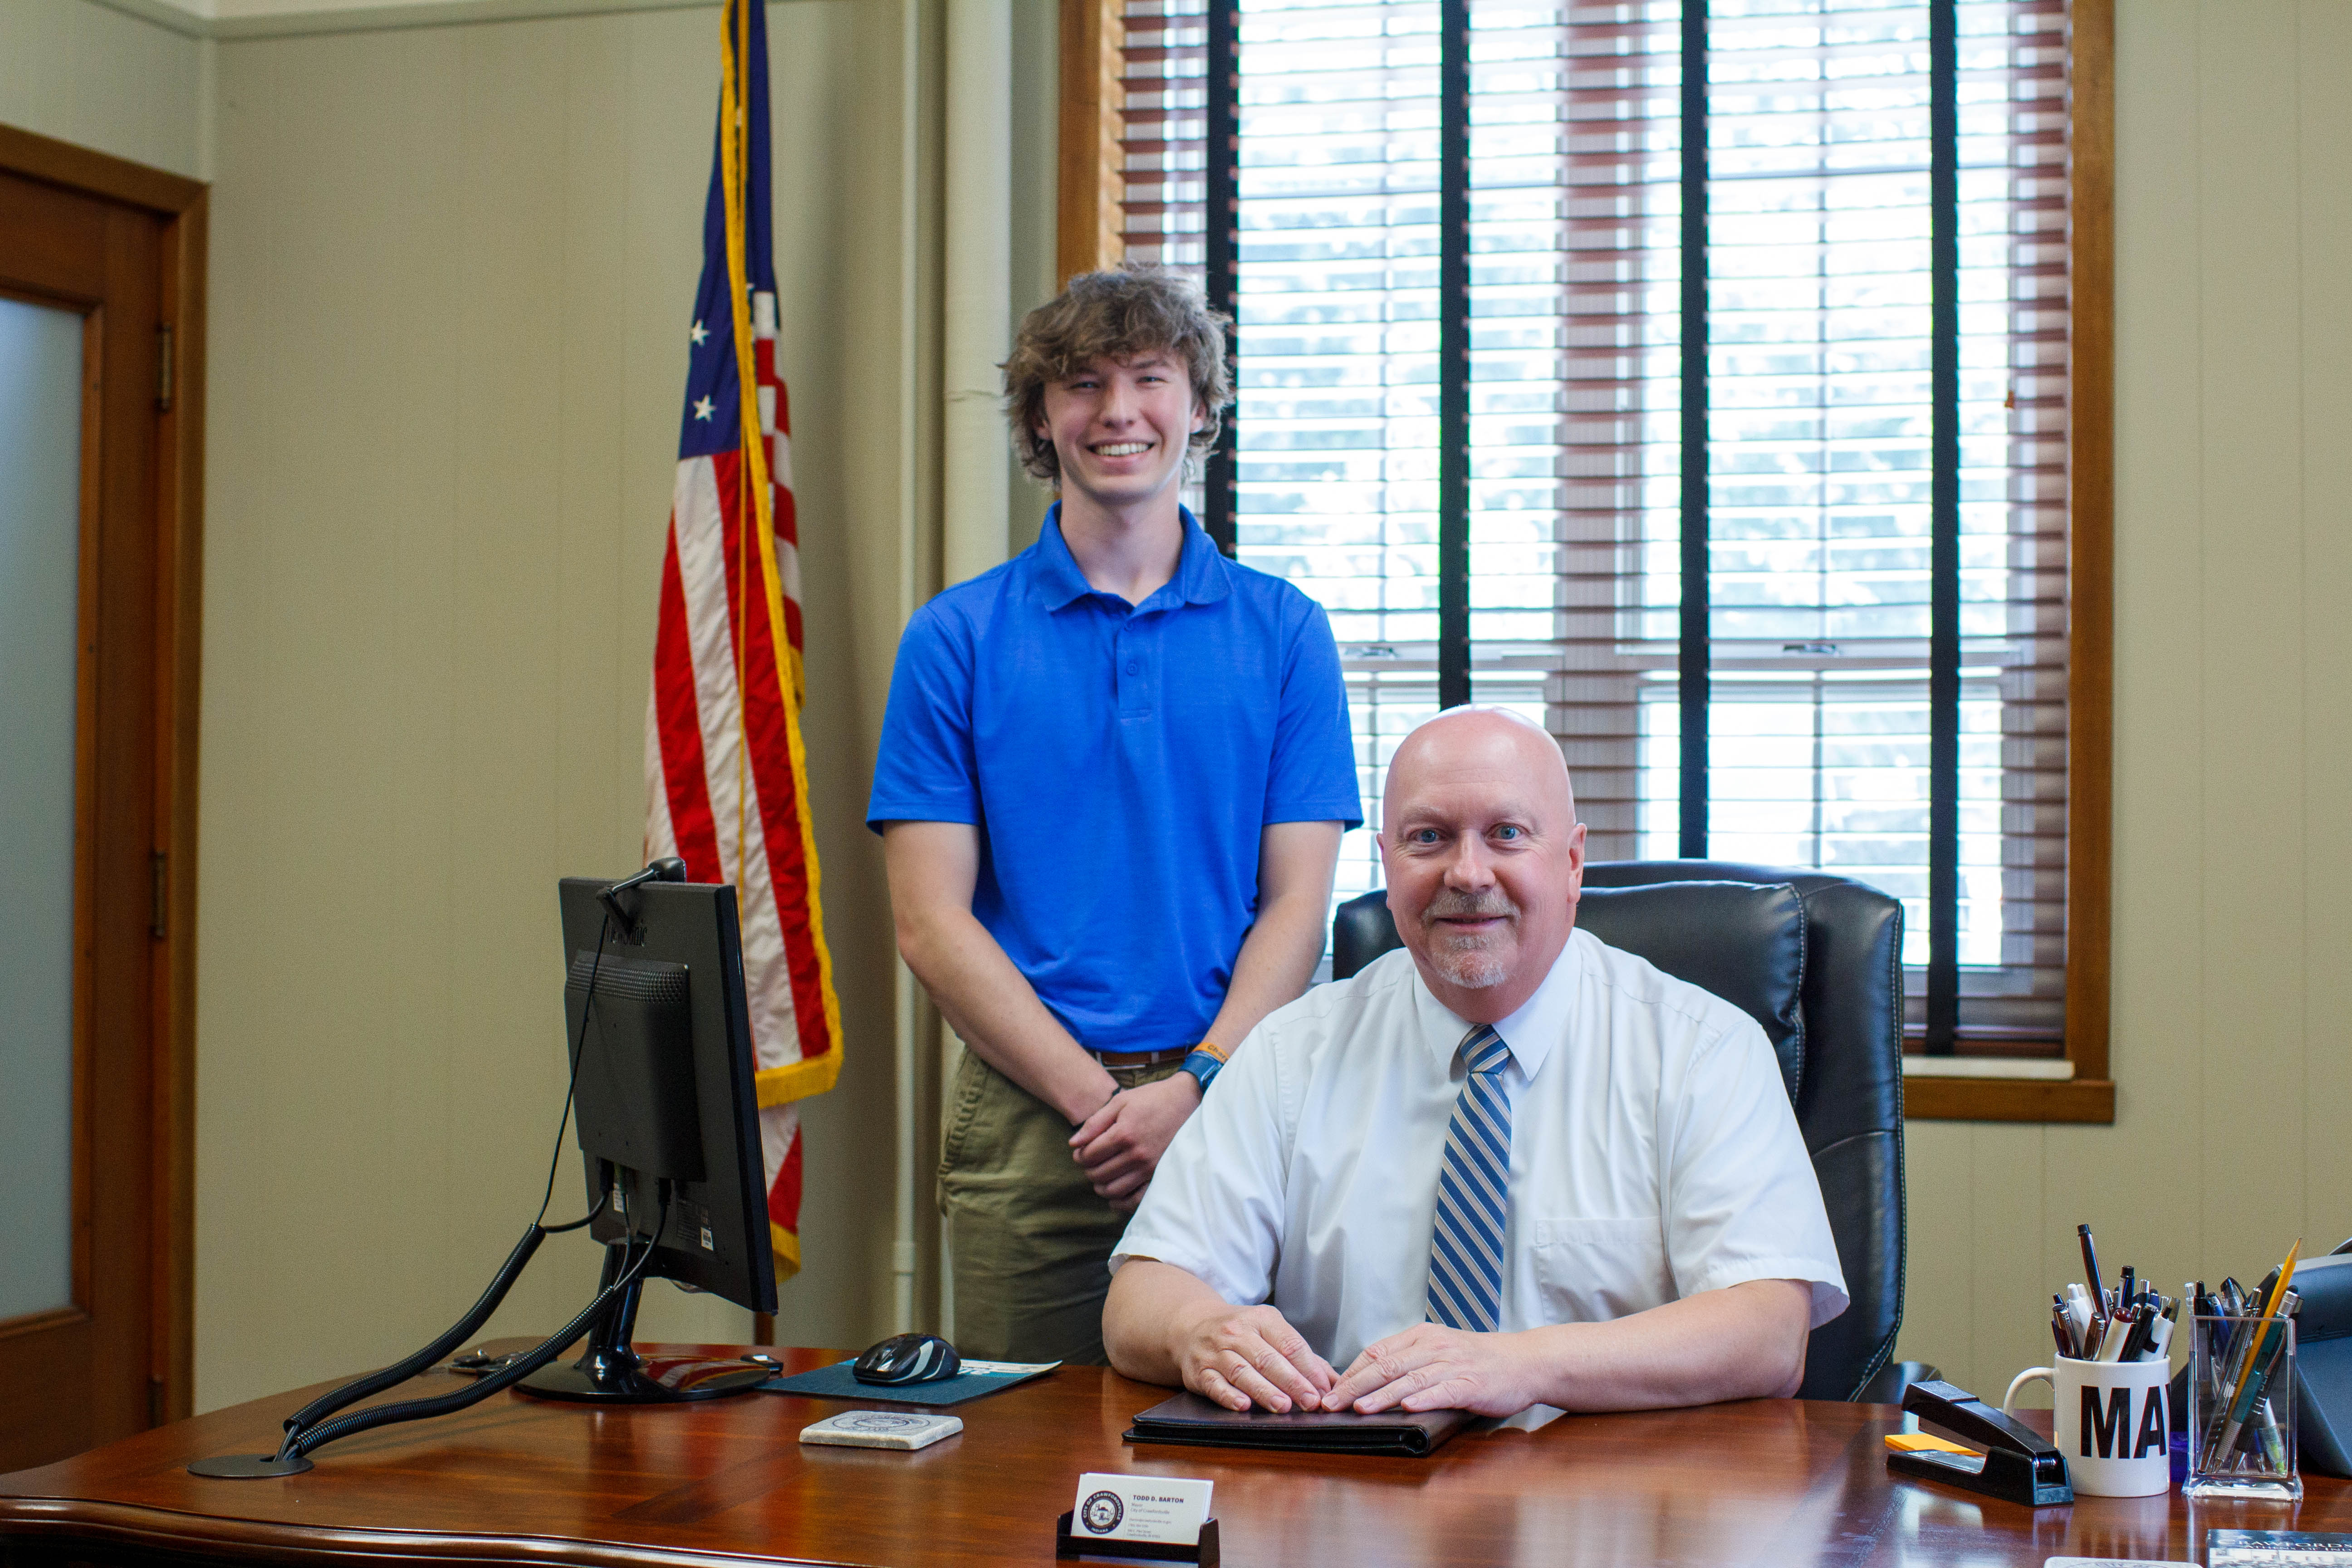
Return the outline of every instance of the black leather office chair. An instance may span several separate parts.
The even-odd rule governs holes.
[[[1854,1400],[1888,1362],[1901,1321],[1906,1253],[1901,1059],[1902,1016],[1901,905],[1884,892],[1834,874],[1714,861],[1608,861],[1588,865],[1578,923],[1601,939],[1742,1006],[1755,1016],[1773,1046],[1822,1191],[1852,1303],[1845,1314],[1812,1331],[1801,1395]],[[1400,942],[1381,890],[1342,903],[1334,920],[1334,978],[1346,978]]]

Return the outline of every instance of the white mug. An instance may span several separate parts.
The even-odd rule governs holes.
[[[2059,1357],[2054,1367],[2028,1368],[2010,1384],[2001,1408],[2009,1412],[2020,1387],[2035,1378],[2051,1382],[2053,1396],[2053,1441],[2066,1460],[2073,1489],[2082,1495],[2137,1498],[2166,1492],[2169,1486],[2168,1360],[2162,1358],[2129,1363],[2093,1362]]]

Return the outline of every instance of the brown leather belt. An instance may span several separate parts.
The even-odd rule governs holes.
[[[1107,1068],[1133,1068],[1155,1066],[1171,1062],[1181,1062],[1193,1047],[1187,1046],[1146,1052],[1116,1053],[1110,1052],[1096,1052],[1099,1062]]]

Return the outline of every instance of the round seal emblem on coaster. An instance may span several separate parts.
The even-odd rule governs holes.
[[[1087,1498],[1080,1512],[1080,1521],[1085,1529],[1095,1534],[1106,1534],[1117,1529],[1123,1519],[1123,1505],[1120,1499],[1111,1490],[1099,1490]]]
[[[835,1424],[844,1429],[875,1432],[901,1432],[923,1427],[929,1424],[931,1417],[881,1412],[856,1412],[846,1414],[837,1418]]]

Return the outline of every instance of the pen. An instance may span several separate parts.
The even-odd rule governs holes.
[[[2266,1394],[2256,1404],[2254,1412],[2256,1440],[2270,1468],[2275,1473],[2284,1473],[2286,1467],[2284,1434]],[[2292,1318],[2300,1305],[2300,1297],[2291,1289],[2280,1292],[2277,1315],[2282,1318]],[[2276,1363],[2284,1357],[2285,1347],[2283,1342],[2279,1355],[2273,1358],[2273,1367],[2266,1379],[2276,1376]]]
[[[2086,1273],[2086,1280],[2092,1302],[2094,1326],[2097,1327],[2103,1315],[2104,1291],[2099,1274],[2094,1239],[2088,1224],[2078,1224],[2078,1236]]]
[[[2281,1265],[2273,1283],[2263,1300],[2257,1316],[2264,1325],[2249,1346],[2244,1358],[2240,1363],[2237,1377],[2241,1402],[2257,1354],[2266,1348],[2273,1332],[2267,1321],[2274,1316],[2276,1305],[2292,1280],[2299,1255],[2301,1238],[2297,1238]]]
[[[2135,1269],[2130,1266],[2126,1266],[2122,1271],[2119,1290],[2119,1307],[2121,1310],[2129,1311],[2133,1310],[2135,1300]]]
[[[2284,1437],[2269,1400],[2265,1397],[2257,1405],[2256,1416],[2257,1439],[2268,1466],[2273,1472],[2284,1473],[2286,1468]]]
[[[2217,1319],[2224,1315],[2226,1306],[2219,1295],[2206,1289],[2202,1281],[2199,1281],[2197,1289],[2192,1300],[2192,1317],[2201,1317],[2209,1320]],[[2212,1358],[2220,1356],[2222,1336],[2219,1325],[2210,1321],[2197,1327],[2205,1337],[2209,1361],[2209,1382],[2211,1375]]]
[[[2153,1325],[2157,1320],[2155,1306],[2143,1300],[2132,1313],[2127,1332],[2117,1359],[2124,1362],[2137,1362],[2144,1359],[2152,1341]]]
[[[2287,1331],[2275,1321],[2277,1309],[2292,1292],[2289,1289],[2299,1258],[2300,1237],[2284,1259],[2262,1302],[2242,1358],[2232,1345],[2230,1359],[2239,1367],[2233,1381],[2225,1373],[2218,1392],[2227,1415],[2219,1438],[2207,1448],[2207,1468],[2223,1461],[2234,1451],[2242,1428],[2263,1396],[2285,1348]],[[2235,1280],[2224,1280],[2225,1294],[2235,1287]]]
[[[2094,1314],[2087,1294],[2081,1284],[2069,1284],[2066,1292],[2069,1326],[2078,1349],[2077,1359],[2089,1359],[2088,1351]]]
[[[2248,1355],[2247,1372],[2242,1373],[2235,1397],[2229,1402],[2226,1424],[2218,1442],[2210,1448],[2206,1468],[2226,1461],[2236,1448],[2240,1434],[2258,1405],[2267,1405],[2263,1398],[2270,1379],[2283,1355],[2285,1339],[2284,1331],[2265,1320]]]

